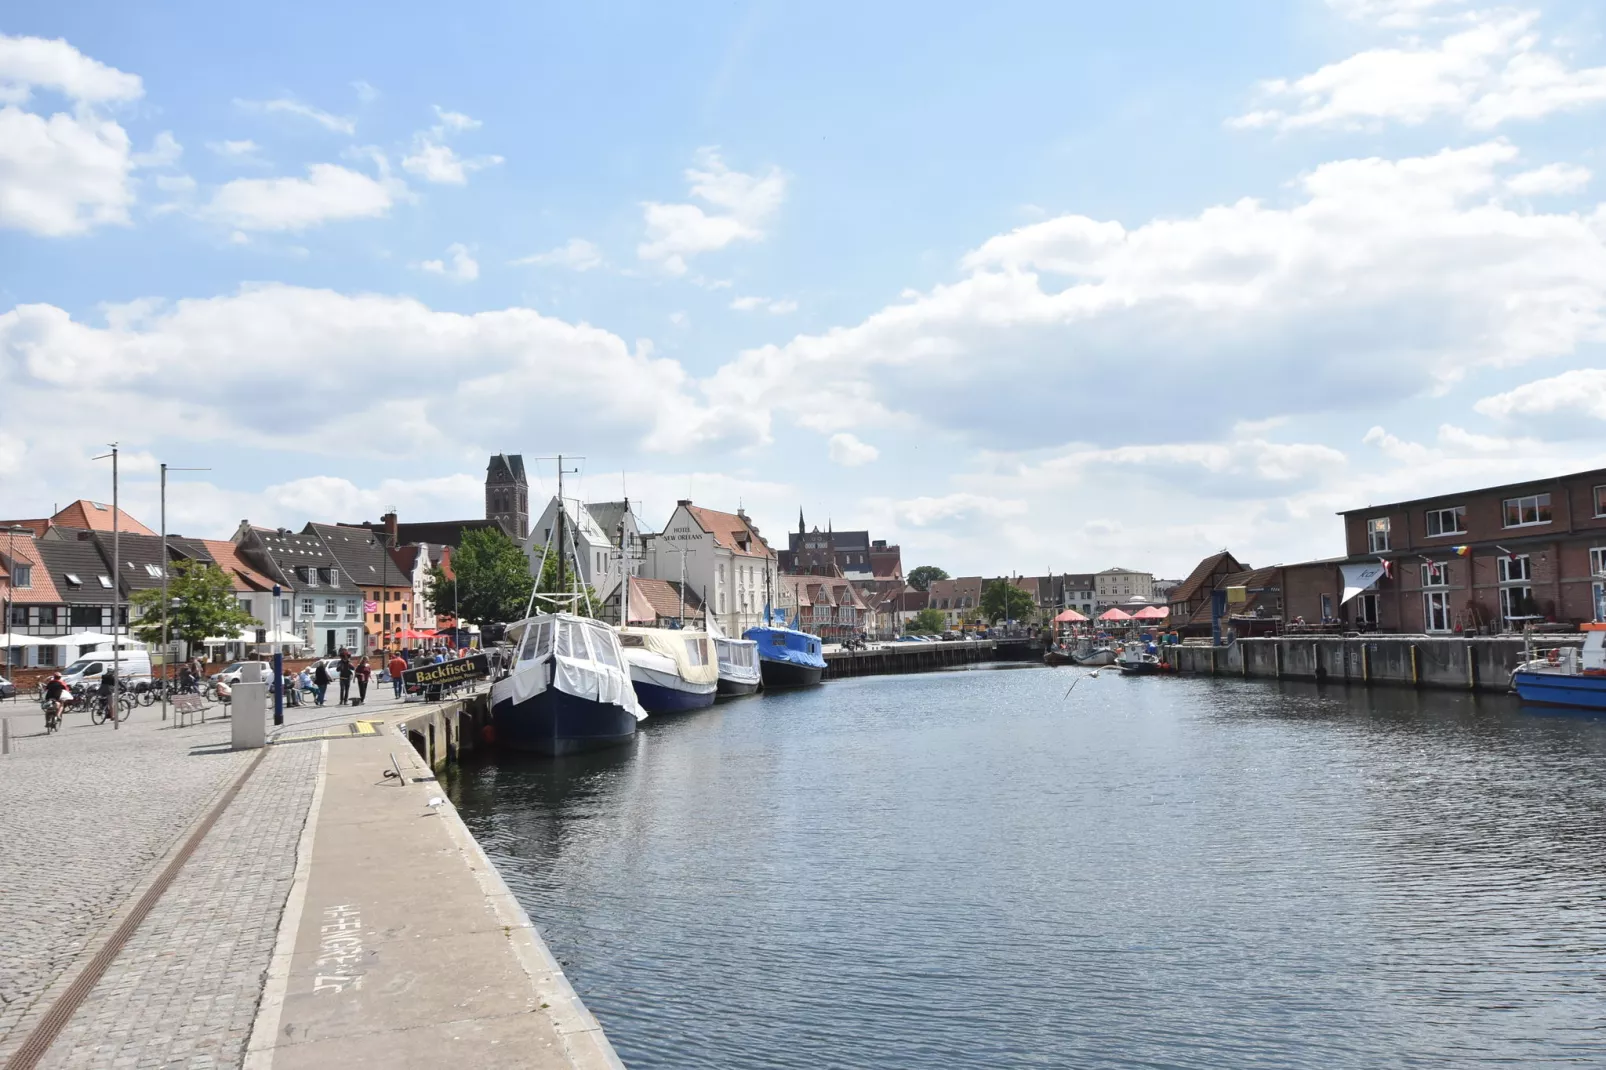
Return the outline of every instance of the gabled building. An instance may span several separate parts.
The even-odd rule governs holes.
[[[789,534],[787,548],[778,552],[778,566],[782,573],[801,575],[842,576],[860,583],[867,581],[902,581],[901,548],[881,540],[872,540],[867,530],[834,531],[829,524],[823,533],[817,526],[806,531],[803,513],[800,508],[798,530]]]
[[[628,582],[628,602],[624,620],[626,625],[702,627],[704,615],[704,606],[696,591],[691,589],[689,584],[684,588],[676,581],[631,577]]]
[[[729,513],[697,506],[688,498],[679,502],[661,533],[647,539],[642,573],[649,578],[684,581],[691,589],[706,593],[706,600],[726,634],[739,635],[762,621],[767,590],[774,594],[773,604],[778,608],[790,606],[782,598],[776,555],[743,510]]]
[[[1101,611],[1111,606],[1118,606],[1136,600],[1147,603],[1153,593],[1154,579],[1152,574],[1119,567],[1114,567],[1094,574],[1095,608]]]
[[[928,606],[944,614],[946,625],[949,629],[980,625],[985,623],[981,613],[981,597],[985,582],[980,576],[933,580],[928,586]]]
[[[869,608],[846,579],[831,577],[782,575],[777,580],[785,594],[789,617],[795,611],[796,627],[829,640],[843,640],[869,631]]]
[[[1167,605],[1169,612],[1167,620],[1169,626],[1180,631],[1186,629],[1202,608],[1206,613],[1207,634],[1212,593],[1226,576],[1247,570],[1229,551],[1224,549],[1204,558],[1170,593]]]
[[[0,530],[14,526],[24,526],[33,531],[36,536],[43,537],[53,526],[79,530],[112,532],[113,526],[113,505],[85,499],[75,501],[48,518],[43,518],[0,521]],[[115,511],[120,532],[141,535],[158,535],[123,510],[119,508]]]
[[[358,608],[361,636],[359,645],[347,648],[364,655],[400,647],[407,641],[403,633],[413,631],[414,577],[403,573],[392,559],[382,535],[342,525],[308,523],[303,532],[320,538],[329,551],[354,591],[342,598],[343,609],[349,612],[354,603]]]
[[[341,650],[365,652],[365,610],[363,592],[345,573],[335,555],[315,531],[293,532],[285,528],[273,529],[258,527],[243,520],[233,539],[237,554],[250,568],[279,584],[292,600],[290,628],[321,656],[334,656]]]

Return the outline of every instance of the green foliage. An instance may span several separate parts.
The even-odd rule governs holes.
[[[496,528],[464,530],[462,543],[450,556],[455,579],[446,577],[439,565],[431,569],[427,600],[436,614],[458,613],[462,620],[479,625],[514,622],[524,617],[533,586],[530,561],[516,542]],[[540,593],[557,593],[557,554],[547,556],[541,578]],[[560,608],[581,615],[588,615],[584,598],[575,606],[537,597],[534,612],[550,612]],[[568,592],[581,591],[572,567],[565,576]],[[590,595],[594,610],[599,610],[594,592],[584,589]]]
[[[193,650],[209,638],[238,638],[243,628],[260,626],[248,611],[241,609],[231,578],[213,563],[191,560],[180,560],[169,565],[168,596],[171,603],[168,613],[168,633],[170,638],[185,641]],[[162,637],[161,592],[160,588],[133,592],[128,602],[142,614],[132,626],[133,636],[144,643],[160,644]]]
[[[907,575],[906,580],[909,586],[921,591],[927,591],[932,581],[950,579],[949,574],[938,566],[924,565],[914,569]]]
[[[926,608],[918,611],[912,619],[906,624],[906,632],[910,634],[935,634],[943,632],[946,628],[946,618],[940,610],[930,608]]]
[[[986,584],[981,599],[981,611],[993,625],[1004,619],[1020,622],[1029,621],[1035,614],[1037,606],[1032,596],[1006,579],[998,579]]]

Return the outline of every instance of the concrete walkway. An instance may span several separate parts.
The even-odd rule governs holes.
[[[421,709],[378,701],[359,710],[299,710],[256,766],[219,745],[227,725],[164,731],[151,724],[134,733],[92,737],[109,751],[105,763],[68,743],[81,766],[123,770],[136,761],[138,783],[215,761],[175,815],[169,795],[167,836],[175,839],[216,785],[246,769],[239,790],[34,1065],[55,1068],[149,1066],[292,1068],[338,1065],[612,1068],[621,1066],[597,1023],[580,1003],[536,932],[417,755],[393,727]],[[104,959],[111,920],[86,945],[61,932],[36,931],[34,953],[63,939],[74,965],[13,1009],[21,1020],[0,1046],[0,1060],[16,1049],[93,957]],[[165,866],[148,850],[140,859],[118,856],[129,901]],[[42,757],[69,741],[38,735],[28,748]],[[17,862],[20,870],[49,857],[42,841]],[[399,765],[403,778],[383,776]]]

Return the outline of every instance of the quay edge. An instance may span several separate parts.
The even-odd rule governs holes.
[[[1398,686],[1499,693],[1510,692],[1510,675],[1522,658],[1525,644],[1521,637],[1454,637],[1419,635],[1374,635],[1357,637],[1297,636],[1242,638],[1223,646],[1185,644],[1166,648],[1165,655],[1181,673],[1223,677],[1300,680],[1361,685]],[[1546,636],[1547,645],[1582,644],[1582,636]]]

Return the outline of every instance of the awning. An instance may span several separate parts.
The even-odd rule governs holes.
[[[1340,566],[1344,581],[1344,588],[1340,604],[1346,603],[1365,591],[1373,587],[1385,573],[1385,567],[1382,561],[1360,564],[1346,564]]]
[[[1167,607],[1149,606],[1135,613],[1133,618],[1141,620],[1160,620],[1169,617],[1169,610]]]
[[[1131,615],[1117,608],[1113,607],[1096,617],[1100,621],[1128,621],[1133,619]]]
[[[1054,617],[1054,623],[1065,623],[1084,622],[1088,620],[1086,616],[1073,609],[1067,609]]]
[[[116,644],[123,649],[144,650],[146,645],[128,636],[113,636],[108,634],[95,632],[86,632],[57,636],[37,636],[12,633],[7,636],[10,646],[31,646],[64,647],[93,646]]]

